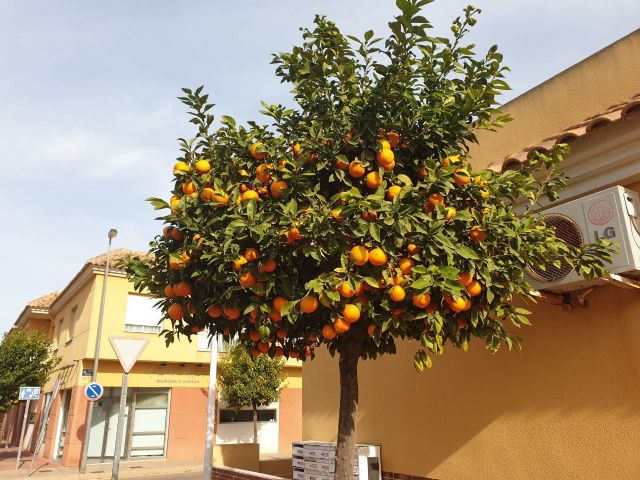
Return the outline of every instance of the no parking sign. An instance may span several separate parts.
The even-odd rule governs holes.
[[[96,382],[92,382],[87,385],[84,390],[84,394],[88,401],[93,402],[97,401],[103,396],[104,392],[104,387],[100,384]]]

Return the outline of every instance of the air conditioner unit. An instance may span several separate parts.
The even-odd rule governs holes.
[[[609,239],[620,244],[619,250],[612,257],[611,263],[607,265],[609,273],[620,274],[634,278],[640,278],[640,198],[637,193],[619,186],[615,186],[542,211],[543,218],[547,226],[555,228],[557,236],[572,245],[579,246],[594,242],[601,238]],[[567,263],[558,267],[550,265],[545,270],[538,268],[528,268],[527,273],[531,284],[536,290],[559,291],[570,291],[599,283],[605,283],[603,279],[586,280]]]

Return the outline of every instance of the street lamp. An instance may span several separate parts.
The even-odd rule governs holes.
[[[93,369],[91,382],[95,382],[97,378],[102,331],[106,296],[110,262],[110,255],[112,239],[117,236],[117,230],[112,228],[108,233],[108,246],[104,276],[103,280],[101,300],[99,312],[98,327],[96,337],[96,343],[95,348]],[[85,473],[88,450],[89,436],[93,413],[94,402],[89,402],[88,407],[85,428],[85,432],[82,452],[80,464],[80,473]]]

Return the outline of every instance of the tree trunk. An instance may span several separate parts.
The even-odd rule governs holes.
[[[351,480],[353,476],[353,466],[355,458],[356,432],[356,423],[358,400],[358,381],[357,372],[358,362],[362,347],[362,338],[355,332],[349,332],[345,337],[340,353],[339,365],[340,377],[340,400],[338,434],[338,438],[336,454],[336,465],[335,480]]]
[[[252,406],[253,410],[253,441],[254,443],[258,443],[258,428],[257,411],[257,407],[254,403]]]

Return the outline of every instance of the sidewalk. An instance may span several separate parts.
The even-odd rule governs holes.
[[[88,480],[107,479],[111,478],[112,463],[88,464],[86,474],[80,474],[77,467],[64,467],[57,463],[41,457],[36,457],[32,471],[29,476],[29,470],[31,463],[32,455],[22,455],[20,469],[16,471],[17,448],[0,449],[0,479],[5,480],[30,479],[53,480]],[[194,472],[201,472],[203,468],[202,460],[170,460],[160,459],[158,460],[123,461],[120,464],[119,478],[128,478],[153,475],[163,475]]]

